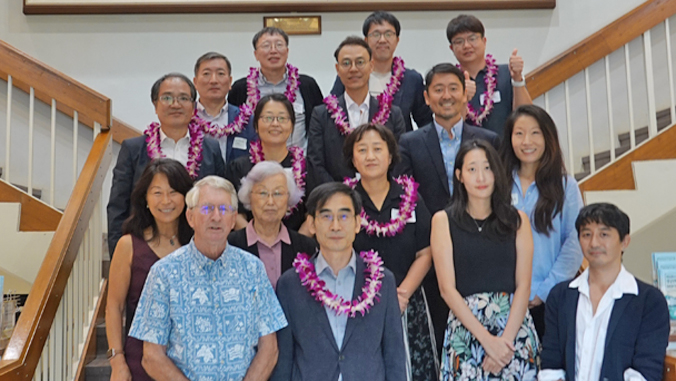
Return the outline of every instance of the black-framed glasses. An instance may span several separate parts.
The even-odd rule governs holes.
[[[175,101],[179,103],[180,104],[186,104],[191,103],[194,101],[193,100],[190,96],[186,95],[172,96],[173,95],[164,94],[159,97],[159,101],[163,104],[167,106],[168,106],[172,105]]]
[[[460,47],[464,46],[465,42],[469,42],[471,46],[475,46],[481,37],[477,34],[473,34],[465,38],[457,38],[452,40],[452,45],[455,47]]]
[[[374,39],[374,40],[378,40],[383,36],[388,40],[392,39],[396,36],[396,32],[389,30],[384,32],[375,31],[369,34],[368,33],[368,37]]]
[[[258,119],[262,121],[266,124],[271,124],[276,120],[279,124],[284,124],[290,121],[290,117],[286,116],[273,116],[265,115],[267,116],[262,116]]]
[[[231,205],[222,204],[220,205],[207,204],[198,206],[200,213],[206,216],[210,215],[216,209],[220,215],[223,216],[227,214],[232,214],[236,212],[237,208]]]

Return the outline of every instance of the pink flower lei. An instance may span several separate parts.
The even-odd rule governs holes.
[[[496,64],[496,60],[488,53],[485,58],[486,66],[487,70],[484,79],[485,84],[484,101],[484,108],[480,110],[480,114],[475,110],[470,103],[467,104],[468,112],[467,118],[471,120],[475,125],[480,126],[492,111],[494,104],[493,98],[495,90],[497,86],[497,81],[496,76],[498,72],[498,68]]]
[[[195,115],[194,114],[188,126],[190,141],[190,145],[188,151],[188,160],[186,164],[186,168],[192,179],[196,179],[198,175],[200,166],[202,159],[202,145],[204,138],[204,127],[205,121]],[[147,152],[148,156],[151,160],[166,157],[161,151],[160,140],[160,126],[158,122],[153,122],[148,126],[144,132],[146,136]]]
[[[301,191],[304,191],[305,187],[306,167],[305,154],[303,148],[293,146],[288,148],[288,150],[291,154],[292,158],[292,171],[294,178],[296,184]],[[251,161],[254,165],[265,160],[260,140],[250,142],[250,150],[249,150]],[[302,201],[300,200],[288,210],[285,217],[289,217],[300,205]]]
[[[260,68],[250,67],[246,82],[247,82],[247,98],[246,103],[251,109],[253,111],[261,98],[260,91],[258,87],[258,80],[260,76]],[[292,104],[296,99],[296,91],[300,85],[298,68],[288,63],[286,64],[287,74],[287,86],[284,94]]]
[[[418,196],[417,191],[419,184],[414,181],[413,177],[403,175],[394,179],[396,183],[402,186],[403,190],[399,207],[399,216],[387,223],[381,223],[370,220],[363,208],[360,213],[361,221],[361,225],[369,236],[375,235],[379,237],[392,237],[403,232],[406,225],[406,221],[410,218],[415,210]],[[354,189],[359,181],[357,178],[346,178],[343,183]]]
[[[384,277],[384,270],[382,258],[378,256],[377,252],[372,250],[360,252],[360,256],[364,261],[366,265],[365,274],[365,283],[362,289],[362,293],[356,300],[348,301],[341,297],[332,293],[325,288],[325,282],[320,279],[316,272],[315,268],[308,255],[304,253],[299,253],[295,259],[293,265],[300,278],[301,282],[315,299],[324,306],[328,307],[336,313],[336,315],[345,314],[349,317],[354,318],[358,312],[363,316],[367,313],[374,304],[379,301],[378,295],[382,285],[382,280]]]

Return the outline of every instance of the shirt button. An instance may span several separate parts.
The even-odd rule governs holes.
[[[216,279],[215,276],[214,278],[213,276],[212,281],[214,281],[215,283]]]
[[[215,304],[215,308],[219,308],[219,304]]]
[[[339,356],[338,360],[340,361],[344,361],[345,358],[344,355],[339,355]]]
[[[222,336],[222,332],[220,330],[218,333],[219,336]]]

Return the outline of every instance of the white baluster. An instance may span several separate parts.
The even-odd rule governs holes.
[[[589,68],[584,68],[585,82],[586,103],[587,113],[587,123],[589,146],[589,153],[590,173],[592,174],[596,172],[595,159],[595,151],[593,135],[592,116],[591,99],[591,95],[589,75]]]
[[[78,116],[78,112],[74,110],[73,115],[73,186],[76,184],[78,175],[78,131],[79,127]]]
[[[609,62],[610,60],[609,55],[604,58],[605,64],[605,69],[606,91],[608,112],[608,116],[610,139],[610,157],[612,163],[615,159],[615,142],[616,138],[614,128],[612,98],[611,86],[610,69]]]
[[[647,92],[649,125],[648,126],[649,137],[653,137],[657,134],[656,105],[654,83],[654,75],[652,55],[651,30],[649,30],[643,33],[644,52],[646,79],[646,88]]]
[[[7,103],[6,126],[6,139],[5,160],[4,177],[7,182],[11,181],[10,180],[10,165],[11,131],[11,124],[12,94],[13,86],[12,84],[13,80],[11,75],[8,75],[7,84]]]
[[[548,90],[544,95],[545,105],[545,111],[548,113],[550,113],[549,93],[549,91]]]
[[[34,129],[34,107],[35,97],[34,88],[30,86],[29,107],[29,115],[28,148],[28,168],[27,191],[28,194],[32,195],[33,191],[32,183],[33,161],[33,151]]]
[[[635,125],[633,107],[633,95],[631,75],[630,64],[630,59],[629,44],[627,43],[624,47],[625,57],[626,79],[627,85],[628,107],[630,127],[630,149],[632,149],[636,146],[635,135]]]
[[[670,108],[671,124],[676,123],[676,101],[674,93],[673,65],[672,58],[671,46],[670,37],[670,29],[669,18],[666,18],[665,21],[666,44],[667,50],[667,68],[669,85],[670,95]]]
[[[567,79],[564,83],[565,102],[566,116],[566,120],[568,139],[569,167],[569,172],[574,174],[575,170],[574,161],[573,144],[572,125],[571,118],[570,103],[569,82]]]
[[[56,154],[55,141],[56,143],[56,100],[52,98],[51,107],[51,131],[50,144],[51,148],[50,173],[50,196],[49,200],[50,205],[54,206],[55,188]]]

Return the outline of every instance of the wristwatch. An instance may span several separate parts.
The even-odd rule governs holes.
[[[119,354],[123,355],[124,353],[125,352],[121,350],[117,350],[113,348],[111,348],[107,350],[107,359],[109,360],[113,358],[115,356]]]
[[[525,76],[524,78],[523,76],[521,81],[515,81],[513,78],[511,81],[513,87],[523,87],[526,85]]]

